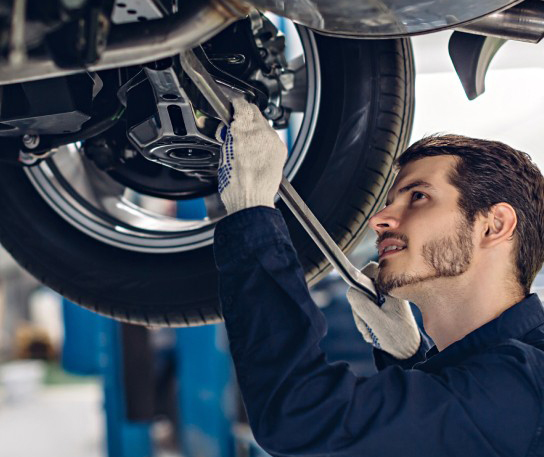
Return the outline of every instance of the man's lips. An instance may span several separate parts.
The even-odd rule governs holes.
[[[388,238],[378,243],[378,250],[380,259],[383,257],[389,256],[394,254],[400,252],[406,248],[406,244],[402,241],[398,239],[392,238]]]
[[[403,249],[392,250],[384,252],[383,253],[379,255],[379,259],[381,260],[385,258],[399,253],[405,250],[405,248],[401,248]]]

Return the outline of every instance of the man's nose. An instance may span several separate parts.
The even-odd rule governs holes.
[[[384,230],[398,229],[399,225],[399,215],[394,212],[392,206],[387,206],[378,212],[370,218],[369,223],[373,230],[379,233]]]

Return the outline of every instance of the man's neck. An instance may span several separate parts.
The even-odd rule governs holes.
[[[469,333],[497,317],[509,308],[523,299],[524,295],[510,284],[499,283],[490,274],[484,277],[450,278],[440,278],[431,280],[421,286],[410,300],[417,304],[422,313],[425,329],[435,343],[439,352],[451,344],[461,339]],[[497,287],[498,283],[502,287]]]

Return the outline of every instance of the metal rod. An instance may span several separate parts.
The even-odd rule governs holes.
[[[249,10],[232,1],[227,4],[220,0],[202,0],[190,2],[184,14],[143,22],[114,25],[109,35],[107,46],[97,61],[84,67],[80,66],[59,68],[45,51],[30,52],[26,59],[17,64],[3,63],[0,67],[0,84],[8,84],[62,76],[89,71],[96,71],[142,64],[168,57],[174,56],[184,49],[192,48],[211,38],[229,25],[243,17]]]
[[[378,304],[382,305],[383,299],[377,291],[371,279],[359,271],[350,261],[330,236],[287,179],[283,176],[279,190],[279,195],[321,251],[346,282],[350,286],[358,289]],[[232,108],[230,100],[222,93],[220,87],[206,70],[192,50],[186,50],[180,54],[180,60],[182,67],[225,124],[229,125],[232,120]]]
[[[195,85],[204,96],[208,102],[216,112],[219,117],[227,126],[232,122],[232,105],[230,101],[221,90],[216,82],[205,68],[192,49],[188,49],[180,52],[180,62],[183,69]]]
[[[499,37],[504,39],[537,43],[544,37],[544,3],[540,0],[528,0],[501,12],[494,13],[476,21],[460,26],[455,30],[476,34]]]
[[[381,304],[382,300],[371,279],[362,273],[353,265],[328,233],[324,228],[287,179],[283,176],[278,193],[286,205],[291,211],[331,264],[348,285],[361,291],[378,304]]]
[[[11,21],[10,40],[8,58],[8,64],[17,66],[23,64],[26,58],[26,53],[25,32],[26,22],[27,0],[14,0]]]

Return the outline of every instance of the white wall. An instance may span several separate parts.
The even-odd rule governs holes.
[[[507,42],[497,53],[487,73],[485,93],[473,101],[467,99],[449,56],[447,46],[451,31],[412,38],[416,63],[416,104],[414,124],[411,143],[430,133],[454,133],[487,139],[498,140],[530,154],[541,170],[544,171],[544,42],[536,45],[518,42]],[[544,269],[536,279],[532,289],[544,299]]]
[[[486,79],[486,92],[475,100],[468,101],[449,58],[447,44],[451,31],[413,38],[416,67],[416,107],[412,142],[427,134],[442,132],[455,133],[471,136],[502,141],[531,155],[540,168],[544,171],[544,149],[542,145],[544,141],[544,43],[536,45],[516,42],[507,42],[498,52],[488,71]]]

